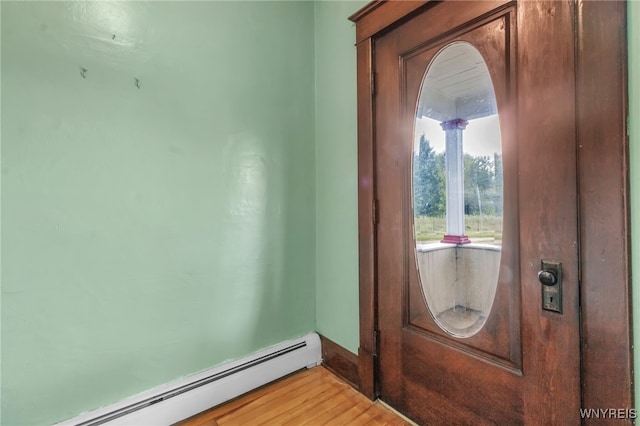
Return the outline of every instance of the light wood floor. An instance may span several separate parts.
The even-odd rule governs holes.
[[[290,376],[180,423],[179,426],[223,426],[292,425],[296,426],[303,425],[315,426],[320,425],[354,425],[412,425],[378,402],[372,402],[323,367],[316,367]]]

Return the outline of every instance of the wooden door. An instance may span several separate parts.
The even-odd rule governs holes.
[[[378,361],[378,393],[382,399],[422,424],[580,424],[581,372],[578,191],[578,147],[576,94],[576,5],[570,2],[451,2],[430,3],[412,18],[372,40],[374,80],[373,127],[375,150],[376,249]],[[468,43],[480,52],[491,75],[499,116],[502,144],[504,184],[504,211],[502,254],[493,305],[481,329],[469,337],[456,337],[439,326],[426,303],[417,264],[412,202],[412,153],[417,103],[422,82],[429,65],[443,48],[455,42]],[[562,313],[542,310],[542,284],[537,280],[542,260],[561,261],[563,286]]]

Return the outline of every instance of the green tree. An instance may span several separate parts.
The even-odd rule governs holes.
[[[465,214],[473,215],[482,214],[496,214],[495,201],[495,165],[490,156],[479,156],[475,157],[468,154],[464,154],[464,186],[465,208]]]
[[[503,175],[502,156],[496,152],[494,155],[494,195],[493,200],[495,208],[495,214],[502,215],[503,211]]]
[[[419,147],[419,151],[414,154],[413,167],[414,212],[416,215],[441,216],[445,214],[445,169],[444,154],[436,154],[424,134],[420,136]]]

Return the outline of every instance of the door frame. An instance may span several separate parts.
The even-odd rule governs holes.
[[[630,408],[634,406],[633,376],[630,250],[629,169],[627,124],[628,110],[626,15],[627,1],[600,1],[576,0],[576,65],[576,100],[578,199],[580,247],[581,376],[582,408]],[[373,1],[348,18],[356,24],[357,70],[359,273],[360,344],[358,350],[358,375],[360,392],[374,400],[378,395],[377,352],[376,200],[374,112],[375,80],[373,65],[375,38],[426,9],[434,0],[405,1],[382,0]]]

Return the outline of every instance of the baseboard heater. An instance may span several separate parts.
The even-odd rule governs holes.
[[[178,380],[124,400],[110,406],[82,414],[74,418],[57,424],[56,426],[88,426],[109,425],[148,426],[170,425],[185,419],[296,371],[321,364],[321,346],[319,337],[315,332],[304,337],[279,344],[258,352],[239,360],[231,362],[201,373]]]

